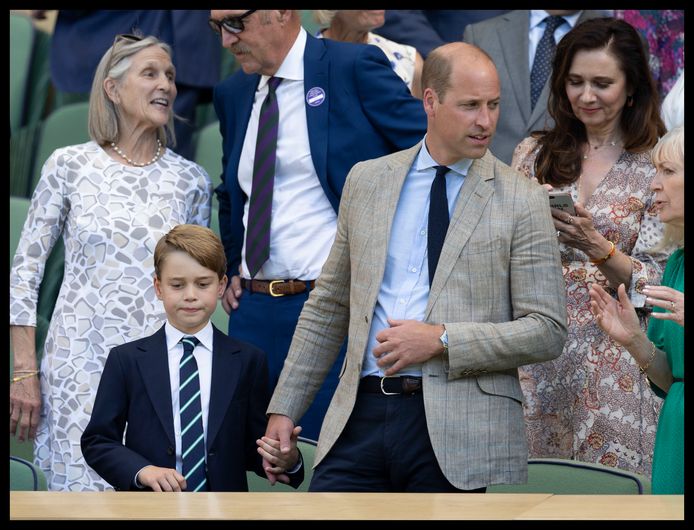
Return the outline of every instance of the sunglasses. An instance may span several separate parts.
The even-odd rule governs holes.
[[[141,36],[130,34],[120,34],[115,37],[113,44],[114,45],[120,42],[124,41],[137,42],[142,40],[144,38]]]
[[[212,18],[209,19],[209,24],[212,30],[221,35],[222,29],[233,34],[238,34],[244,31],[245,27],[243,21],[243,19],[255,12],[257,10],[249,10],[239,16],[233,17],[226,17],[219,21]]]

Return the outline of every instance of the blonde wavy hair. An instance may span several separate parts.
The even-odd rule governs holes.
[[[671,161],[679,163],[684,167],[684,125],[679,125],[663,135],[651,151],[651,158],[656,168],[663,163],[667,161]],[[665,222],[663,237],[653,250],[662,250],[669,247],[676,246],[680,247],[684,246],[684,227],[675,226]]]

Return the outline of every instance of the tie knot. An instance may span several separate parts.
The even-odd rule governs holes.
[[[195,336],[185,336],[179,341],[182,343],[184,350],[184,355],[188,355],[192,353],[194,349],[200,342]]]
[[[269,91],[274,93],[278,86],[282,81],[282,78],[276,77],[271,77],[268,81],[268,83]]]
[[[564,22],[564,18],[560,16],[549,16],[544,19],[546,25],[545,32],[550,32],[548,33],[553,34],[556,29]]]
[[[450,168],[446,166],[442,166],[438,165],[440,166],[435,166],[436,172],[436,178],[445,177],[446,173],[450,170]]]

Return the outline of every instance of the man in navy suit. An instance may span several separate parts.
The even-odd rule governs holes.
[[[261,440],[266,424],[265,409],[268,403],[266,359],[261,350],[226,336],[208,322],[226,285],[226,262],[221,241],[210,229],[195,225],[177,225],[157,243],[154,257],[155,271],[154,288],[167,314],[166,324],[151,336],[116,347],[110,352],[103,371],[90,420],[81,438],[82,452],[87,463],[117,490],[150,489],[156,491],[248,491],[246,471],[254,471],[274,483],[278,480],[296,487],[303,481],[303,467],[300,463],[296,441],[300,428],[294,431],[291,452],[284,454],[268,439]],[[196,466],[186,470],[186,458],[194,452]],[[193,344],[186,360],[185,339]],[[263,469],[263,457],[270,465]]]
[[[227,257],[230,285],[221,301],[230,316],[228,333],[262,348],[268,355],[271,388],[276,386],[301,309],[320,272],[335,237],[337,210],[346,176],[353,164],[413,146],[425,134],[426,120],[421,101],[412,97],[406,85],[393,71],[383,52],[378,47],[313,38],[301,26],[299,11],[288,10],[212,10],[210,25],[220,33],[223,46],[233,53],[242,70],[216,86],[213,99],[223,137],[223,183],[216,189],[219,202],[219,225]],[[261,108],[271,89],[270,78],[281,79],[274,93],[279,110],[272,193],[270,203],[269,256],[253,274],[247,260],[247,248],[258,244],[255,230],[248,230],[252,195],[256,143]],[[312,405],[302,419],[303,435],[315,439],[334,391],[344,356],[344,347]]]

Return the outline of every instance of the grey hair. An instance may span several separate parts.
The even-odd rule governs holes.
[[[158,46],[171,57],[172,53],[171,47],[166,43],[153,36],[147,36],[138,41],[122,40],[115,43],[106,52],[101,59],[95,73],[89,100],[89,108],[88,125],[90,138],[101,146],[111,142],[118,142],[120,138],[120,130],[119,109],[108,96],[104,87],[104,82],[108,77],[120,84],[127,73],[132,63],[132,56],[142,50],[151,46]],[[163,145],[167,145],[167,137],[175,146],[175,137],[173,121],[173,112],[166,125],[157,129],[157,136]]]

